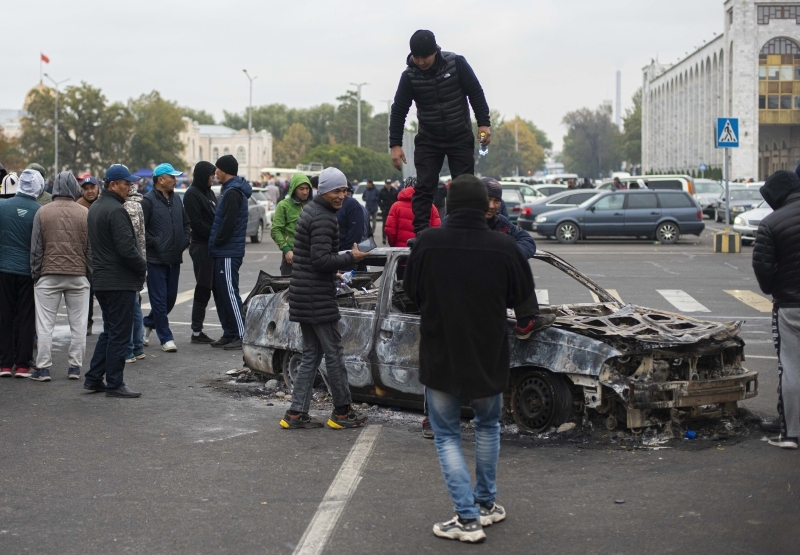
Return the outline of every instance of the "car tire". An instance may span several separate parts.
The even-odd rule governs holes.
[[[263,239],[264,229],[264,224],[263,220],[260,220],[255,235],[251,236],[251,242],[256,244],[261,243]]]
[[[556,229],[556,237],[559,242],[563,244],[573,244],[577,242],[579,237],[579,229],[576,223],[570,222],[565,222],[558,225]]]
[[[571,391],[562,377],[543,370],[523,370],[515,381],[511,393],[511,407],[513,418],[521,433],[539,433],[553,426],[558,426],[571,418],[573,407],[573,399]]]
[[[655,234],[656,240],[663,244],[676,244],[680,236],[680,230],[678,224],[669,221],[661,224],[656,228],[656,232]]]
[[[282,369],[283,380],[288,389],[293,392],[295,381],[299,372],[300,366],[302,359],[302,354],[294,352],[287,352],[283,358]],[[314,381],[313,387],[319,387],[323,385],[328,386],[318,368]]]

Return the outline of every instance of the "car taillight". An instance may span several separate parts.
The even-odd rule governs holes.
[[[512,212],[520,212],[520,206],[518,205],[513,207],[512,208]]]
[[[527,207],[521,210],[521,214],[524,215],[528,216],[531,215],[532,211],[531,208]]]
[[[703,218],[703,214],[702,210],[698,210],[697,213],[697,218],[698,220],[702,220]]]

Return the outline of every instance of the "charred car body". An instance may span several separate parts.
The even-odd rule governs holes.
[[[540,251],[534,259],[559,270],[590,290],[600,302],[542,307],[542,311],[557,314],[556,324],[521,342],[513,335],[514,319],[509,314],[508,335],[511,351],[511,376],[504,405],[522,432],[539,432],[567,421],[588,408],[606,415],[606,426],[613,430],[619,422],[635,430],[680,416],[690,417],[735,410],[737,402],[757,395],[757,373],[744,369],[744,342],[739,336],[741,322],[720,323],[696,320],[683,315],[624,304],[558,256]],[[409,249],[384,248],[372,250],[366,264],[383,267],[383,272],[357,274],[352,283],[337,295],[341,316],[341,330],[348,376],[354,400],[416,408],[422,407],[423,387],[419,380],[419,310],[402,290],[402,274]],[[246,365],[255,372],[282,375],[290,388],[300,363],[302,340],[298,324],[289,321],[288,292],[289,278],[276,278],[262,272],[256,286],[245,303],[246,317],[243,352]],[[325,379],[324,361],[320,368],[321,379]]]

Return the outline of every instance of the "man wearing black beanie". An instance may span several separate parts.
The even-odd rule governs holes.
[[[417,184],[412,201],[415,234],[429,227],[431,209],[445,155],[453,178],[463,174],[474,174],[474,141],[468,99],[472,107],[479,127],[478,137],[482,145],[488,145],[491,137],[489,108],[482,88],[474,72],[463,56],[441,50],[432,31],[418,30],[411,37],[407,66],[401,77],[391,110],[390,127],[390,145],[394,165],[399,171],[406,160],[402,146],[406,118],[413,100],[416,105],[419,130],[415,140],[414,163],[417,175]]]
[[[455,505],[456,518],[433,525],[436,536],[478,543],[486,538],[482,528],[505,519],[505,510],[495,502],[503,392],[509,381],[509,353],[507,310],[524,302],[533,294],[533,278],[529,264],[511,237],[490,230],[485,220],[489,204],[486,186],[473,175],[463,175],[453,180],[448,193],[448,222],[446,227],[426,229],[418,235],[406,266],[403,289],[420,309],[420,382],[425,385],[429,418],[435,433],[434,440],[448,491]],[[461,452],[460,408],[468,403],[474,411],[476,486],[471,488],[469,471]]]

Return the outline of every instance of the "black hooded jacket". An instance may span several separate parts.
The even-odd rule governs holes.
[[[795,173],[787,171],[778,171],[767,179],[760,191],[764,199],[774,211],[761,221],[755,243],[752,260],[753,268],[762,291],[773,296],[775,305],[781,307],[800,307],[800,178]]]
[[[184,195],[184,207],[189,219],[191,230],[191,241],[197,243],[208,243],[217,204],[217,199],[215,194],[208,185],[208,180],[215,171],[215,166],[209,162],[201,161],[194,167],[192,183]]]

